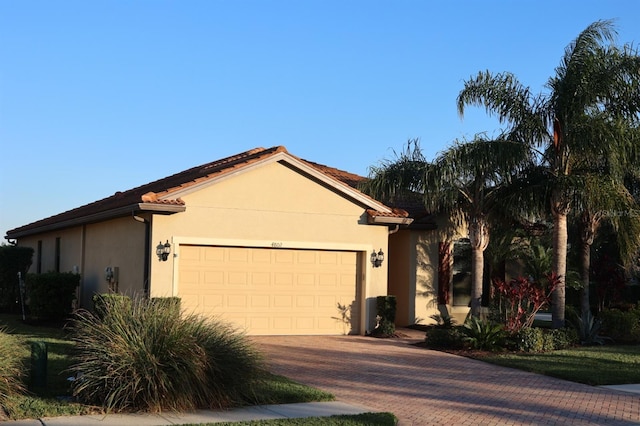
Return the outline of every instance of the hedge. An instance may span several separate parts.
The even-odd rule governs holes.
[[[4,245],[0,247],[0,312],[16,313],[20,311],[20,297],[18,279],[18,271],[24,277],[32,262],[34,250],[29,247],[24,247]]]
[[[31,317],[38,320],[62,320],[70,316],[73,308],[72,304],[76,297],[76,290],[80,282],[80,275],[69,272],[65,273],[49,272],[41,274],[28,274],[26,280],[26,290],[28,305]]]

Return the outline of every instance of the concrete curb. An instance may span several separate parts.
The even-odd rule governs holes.
[[[227,422],[234,422],[269,419],[319,417],[323,417],[335,415],[351,415],[377,411],[375,410],[335,401],[333,402],[318,402],[245,407],[226,411],[200,410],[192,412],[178,413],[142,414],[115,414],[53,417],[1,422],[7,425],[40,426],[86,426],[90,425],[103,426],[159,426],[206,423]]]

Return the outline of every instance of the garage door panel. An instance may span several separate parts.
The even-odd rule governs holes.
[[[251,253],[251,259],[253,263],[271,263],[271,254],[269,251],[265,250],[253,250]]]
[[[254,285],[259,286],[263,286],[268,287],[271,283],[271,274],[264,272],[255,272],[251,274],[251,281]]]
[[[270,305],[270,297],[267,295],[252,295],[250,301],[251,299],[251,308],[255,310],[255,309],[268,308]]]
[[[201,251],[199,247],[187,246],[183,246],[183,250],[182,248],[180,254],[181,258],[181,262],[198,261],[200,260],[200,257]]]
[[[315,264],[317,261],[317,256],[315,252],[309,251],[300,251],[298,252],[297,253],[297,263],[300,264],[306,265],[311,264]]]
[[[297,283],[296,281],[297,286],[301,287],[305,287],[314,286],[316,282],[315,278],[317,277],[313,274],[308,273],[301,273],[297,275]]]
[[[294,284],[294,274],[291,272],[284,273],[274,272],[274,284],[278,287],[282,287],[286,286],[287,289],[292,289]]]
[[[213,285],[220,284],[224,284],[224,272],[220,271],[206,270],[202,272],[196,271],[188,271],[191,273],[195,272],[199,275],[203,275],[204,283]],[[182,281],[182,273],[180,277]]]
[[[275,263],[282,265],[294,265],[295,255],[295,253],[291,251],[287,250],[284,250],[280,251],[272,252],[275,257]]]
[[[334,274],[330,274],[320,273],[322,274],[318,274],[319,282],[319,286],[324,287],[336,287],[336,285],[338,281],[338,277]]]
[[[356,252],[336,252],[301,250],[190,246],[181,246],[178,292],[186,309],[210,316],[219,317],[231,322],[240,327],[246,327],[249,334],[342,334],[346,331],[358,331],[357,323],[346,328],[340,320],[339,304],[356,307],[357,257]],[[354,310],[351,315],[355,322],[360,316]]]
[[[314,307],[315,303],[315,297],[311,296],[296,296],[296,307],[299,308],[310,308]]]
[[[205,260],[210,261],[223,261],[225,253],[224,249],[216,247],[203,247],[201,249],[199,259],[203,256]]]
[[[228,274],[228,286],[233,288],[234,287],[245,287],[249,285],[249,280],[248,273],[244,272],[230,271]]]
[[[203,307],[207,309],[217,309],[223,307],[225,304],[224,297],[221,295],[203,294],[198,300],[200,300]]]

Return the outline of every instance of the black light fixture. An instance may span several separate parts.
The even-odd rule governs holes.
[[[171,251],[171,246],[168,241],[164,245],[160,242],[156,248],[156,253],[158,257],[159,261],[167,261],[169,255]]]
[[[384,254],[382,250],[381,248],[376,254],[375,250],[371,253],[370,260],[374,268],[380,267],[382,264],[384,260]]]

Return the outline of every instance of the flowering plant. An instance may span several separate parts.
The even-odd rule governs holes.
[[[519,277],[507,282],[503,280],[494,280],[494,286],[499,296],[504,300],[506,305],[505,314],[505,328],[510,334],[514,334],[526,327],[530,327],[533,323],[536,313],[549,304],[553,292],[558,285],[559,279],[555,273],[547,275],[548,285],[543,285],[529,278]]]

